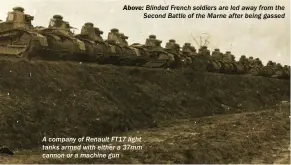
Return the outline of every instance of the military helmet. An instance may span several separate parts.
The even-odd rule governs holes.
[[[251,57],[250,55],[249,59],[253,59],[252,55]]]
[[[169,42],[171,42],[175,43],[176,41],[174,39],[170,39]]]
[[[188,43],[188,42],[183,45],[187,46],[191,46],[191,43]]]
[[[220,51],[221,50],[217,48],[213,49],[216,51]]]
[[[246,58],[246,56],[245,55],[241,55],[242,58]]]
[[[24,12],[24,8],[20,7],[15,7],[14,6],[13,11]]]
[[[115,28],[113,28],[112,27],[111,32],[119,32],[119,29]]]
[[[201,49],[207,49],[207,46],[202,46]]]
[[[154,39],[156,39],[156,35],[150,35],[149,38]]]
[[[88,26],[93,27],[95,25],[93,23],[89,22],[85,23],[85,26]],[[99,30],[99,29],[98,28],[98,30]]]
[[[226,51],[226,54],[230,54],[232,52],[230,51]]]
[[[255,58],[255,60],[259,61],[260,59],[259,58]]]
[[[56,19],[62,20],[64,18],[60,15],[54,15],[53,18]]]

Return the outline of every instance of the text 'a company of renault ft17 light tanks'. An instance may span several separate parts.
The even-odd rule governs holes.
[[[181,47],[174,39],[170,39],[166,44],[165,49],[161,45],[162,41],[157,39],[156,35],[151,35],[146,40],[145,44],[134,43],[130,46],[127,41],[128,37],[115,28],[111,29],[106,40],[102,38],[103,31],[95,27],[93,23],[88,22],[83,25],[80,34],[75,35],[71,30],[72,28],[68,22],[63,20],[62,15],[54,15],[51,19],[47,28],[39,26],[34,27],[32,24],[33,16],[24,13],[23,7],[16,7],[8,13],[6,21],[0,21],[0,55],[3,57],[13,57],[34,60],[72,61],[105,64],[121,65],[142,67],[155,68],[170,68],[174,69],[190,67],[195,70],[213,72],[228,74],[246,74],[276,78],[289,79],[290,75],[290,66],[282,66],[281,64],[270,61],[265,67],[258,58],[248,57],[243,54],[237,62],[235,56],[229,51],[222,53],[219,49],[215,49],[212,53],[208,50],[207,46],[201,46],[198,50],[190,43],[186,43]]]

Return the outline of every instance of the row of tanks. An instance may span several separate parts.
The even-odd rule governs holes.
[[[106,40],[102,38],[103,31],[96,27],[95,28],[93,23],[88,22],[83,25],[80,34],[75,35],[70,29],[74,28],[70,26],[69,22],[65,21],[61,15],[54,15],[51,20],[48,27],[33,26],[32,21],[34,17],[24,13],[24,8],[20,7],[16,7],[8,13],[6,21],[0,23],[0,55],[22,58],[48,60],[57,60],[90,62],[102,64],[107,64],[148,67],[153,68],[180,68],[191,67],[197,70],[202,70],[212,72],[235,74],[250,74],[258,76],[263,76],[289,79],[290,75],[290,66],[280,66],[272,62],[265,67],[258,59],[247,58],[243,55],[239,61],[235,61],[235,56],[228,51],[222,54],[219,49],[215,49],[212,53],[208,50],[206,46],[201,46],[198,51],[190,43],[186,43],[181,47],[174,39],[170,39],[166,44],[165,49],[161,45],[162,41],[158,39],[155,35],[150,35],[146,40],[145,44],[136,43],[129,45],[127,41],[128,37],[115,28],[111,29]]]

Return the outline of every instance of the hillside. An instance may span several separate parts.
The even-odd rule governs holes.
[[[190,69],[176,70],[153,69],[97,65],[67,62],[19,61],[0,60],[0,141],[0,145],[16,150],[31,149],[40,146],[43,136],[60,137],[100,136],[157,127],[164,123],[182,119],[192,119],[196,117],[209,116],[217,114],[226,114],[248,112],[258,112],[262,110],[275,108],[282,100],[290,100],[290,81],[244,75],[227,75],[210,73],[196,72]]]

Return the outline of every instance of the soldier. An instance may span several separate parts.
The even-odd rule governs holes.
[[[230,51],[226,51],[225,55],[224,53],[223,56],[223,62],[225,62],[229,63],[234,62],[233,60],[233,56]]]
[[[221,50],[217,48],[213,50],[215,51],[212,52],[212,59],[215,60],[222,61],[223,59],[223,54],[219,51]]]

